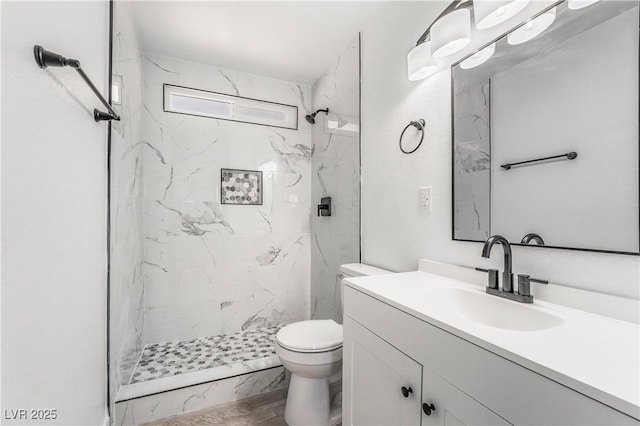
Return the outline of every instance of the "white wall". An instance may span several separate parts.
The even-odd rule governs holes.
[[[448,68],[426,80],[411,83],[407,80],[406,55],[427,26],[446,7],[446,2],[400,2],[390,4],[363,29],[362,74],[363,191],[362,196],[363,262],[398,271],[416,270],[419,258],[427,258],[461,265],[502,267],[502,254],[499,248],[493,251],[490,262],[480,257],[481,243],[456,242],[451,240],[451,123],[450,74]],[[547,249],[514,247],[514,270],[550,280],[554,283],[635,298],[639,298],[639,257]],[[406,156],[399,151],[397,143],[401,131],[408,122],[419,118],[425,118],[427,131],[424,144],[414,155]],[[433,185],[433,210],[429,212],[418,206],[418,186]],[[486,38],[498,36],[507,29],[505,24],[482,33]],[[526,13],[532,8],[543,8],[545,2],[532,2]],[[475,37],[471,49],[489,40]]]
[[[103,424],[106,420],[106,170],[107,124],[94,122],[90,111],[99,103],[73,69],[39,70],[33,59],[33,45],[37,44],[81,61],[84,69],[100,89],[106,91],[108,78],[108,2],[2,2],[2,389],[2,410],[37,408],[57,410],[57,420],[2,421],[6,424]]]

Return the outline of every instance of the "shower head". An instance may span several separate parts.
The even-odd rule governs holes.
[[[315,117],[319,112],[323,112],[326,114],[330,113],[328,108],[324,108],[326,109],[319,109],[313,113],[311,114],[307,114],[305,117],[306,120],[311,124],[315,124]]]
[[[67,58],[54,52],[48,51],[39,45],[34,45],[34,54],[35,60],[39,67],[44,69],[50,66],[55,67],[62,67],[69,66],[73,68],[79,69],[80,65],[79,60]]]

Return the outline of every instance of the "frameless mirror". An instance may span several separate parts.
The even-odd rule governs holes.
[[[542,245],[546,247],[639,254],[638,49],[639,1],[601,1],[588,4],[574,0],[559,3],[513,31],[452,66],[453,120],[452,164],[453,168],[453,240],[483,241],[491,235],[501,234],[514,243]]]

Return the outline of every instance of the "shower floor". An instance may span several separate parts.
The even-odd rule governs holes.
[[[129,382],[133,384],[215,368],[241,363],[254,365],[263,361],[277,359],[274,344],[275,336],[280,327],[272,327],[260,329],[243,331],[231,334],[211,336],[182,341],[146,345]]]

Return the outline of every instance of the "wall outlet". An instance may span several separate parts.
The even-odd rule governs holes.
[[[430,211],[431,211],[432,207],[432,189],[431,185],[426,187],[420,187],[420,207],[424,207]]]

